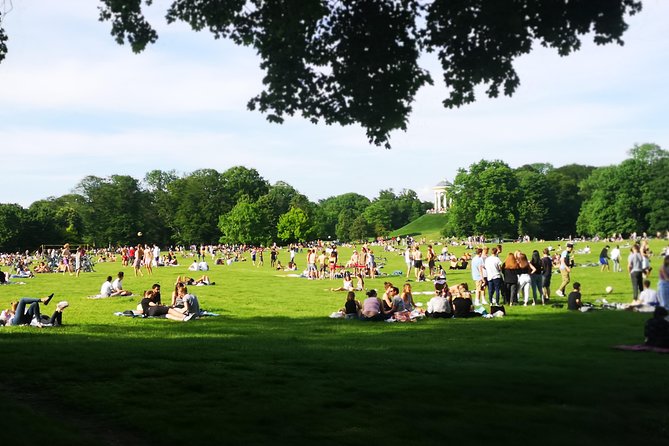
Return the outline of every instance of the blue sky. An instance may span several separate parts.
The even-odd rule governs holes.
[[[502,159],[514,167],[533,162],[549,162],[557,166],[575,162],[599,166],[621,162],[635,143],[653,142],[669,149],[666,109],[669,99],[669,42],[665,22],[669,14],[669,0],[644,0],[644,11],[630,19],[624,45],[597,46],[586,40],[581,51],[564,58],[536,44],[533,52],[515,62],[522,83],[513,98],[488,99],[481,95],[476,103],[454,110],[443,109],[441,102],[446,95],[436,60],[425,57],[421,64],[431,71],[436,85],[419,91],[407,131],[392,134],[392,151],[369,145],[362,128],[315,125],[294,117],[282,125],[269,124],[260,113],[247,111],[246,102],[261,90],[262,73],[253,50],[215,39],[207,33],[195,33],[182,24],[167,25],[162,16],[168,0],[155,1],[150,13],[161,38],[141,55],[134,55],[128,46],[118,46],[109,34],[110,24],[97,22],[97,2],[89,0],[55,2],[40,0],[14,0],[13,9],[4,19],[10,53],[0,66],[0,151],[4,171],[0,179],[0,202],[27,205],[38,199],[69,193],[85,175],[127,174],[139,178],[152,169],[189,172],[202,167],[223,171],[237,164],[255,168],[271,183],[283,179],[314,200],[351,191],[374,197],[382,188],[415,189],[423,199],[431,199],[429,188],[443,178],[452,180],[458,170],[482,159]]]

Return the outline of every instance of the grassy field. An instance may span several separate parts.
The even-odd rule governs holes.
[[[165,320],[116,317],[113,312],[134,308],[139,298],[85,299],[97,292],[105,277],[119,271],[119,264],[98,264],[97,272],[75,277],[51,274],[25,280],[26,284],[0,287],[2,306],[22,296],[41,296],[55,291],[55,300],[69,300],[62,328],[0,327],[2,400],[0,412],[10,444],[174,444],[186,442],[236,444],[442,444],[446,441],[505,444],[665,444],[669,437],[669,390],[662,379],[669,363],[669,355],[615,351],[611,345],[642,342],[646,315],[620,311],[600,311],[583,314],[550,307],[511,307],[506,318],[487,320],[425,320],[410,324],[371,323],[328,319],[327,315],[343,306],[345,294],[328,291],[342,281],[310,281],[242,262],[227,266],[213,266],[210,275],[216,286],[193,288],[203,307],[222,316],[182,323]],[[608,300],[626,302],[632,298],[627,273],[601,273],[598,268],[576,266],[571,278],[582,282],[585,302],[603,298],[606,285],[615,287]],[[182,267],[157,269],[153,277],[136,278],[126,269],[125,288],[138,292],[160,282],[165,300],[177,275],[186,273],[187,259]],[[378,257],[387,257],[386,272],[404,269],[400,254],[376,252]],[[595,262],[602,244],[593,242],[591,255],[575,255],[579,264]],[[505,252],[519,248],[527,253],[545,244],[504,244]],[[449,283],[471,279],[469,270],[449,273]],[[414,283],[414,291],[429,291],[431,283]],[[384,277],[367,283],[368,287],[381,288]],[[401,287],[405,279],[396,277],[390,280]],[[663,245],[655,242],[652,249],[658,253]],[[342,257],[350,255],[350,248],[342,248]],[[427,302],[428,296],[418,296],[416,300]]]
[[[391,233],[392,236],[403,236],[425,237],[427,241],[438,240],[441,238],[441,231],[446,224],[447,219],[446,214],[425,214],[399,229]]]

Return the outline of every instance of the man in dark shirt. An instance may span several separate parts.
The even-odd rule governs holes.
[[[655,308],[653,318],[649,319],[645,324],[645,328],[644,333],[646,338],[645,343],[647,345],[656,347],[669,348],[669,322],[665,319],[668,313],[665,308],[659,306]]]
[[[601,270],[602,272],[605,270],[610,271],[609,266],[609,257],[608,252],[611,246],[607,245],[601,250],[599,258],[599,262],[601,266]]]
[[[581,286],[579,282],[574,282],[573,285],[574,290],[568,295],[568,310],[579,310],[582,306],[581,295],[580,288]]]

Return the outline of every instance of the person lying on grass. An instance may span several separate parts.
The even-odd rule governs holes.
[[[209,276],[203,274],[200,278],[196,279],[191,277],[183,276],[178,276],[175,283],[182,283],[186,285],[196,286],[200,286],[215,285],[215,282],[210,281]]]
[[[185,314],[173,308],[158,304],[155,300],[155,294],[153,290],[146,290],[144,296],[140,303],[144,317],[157,317],[164,316],[169,319],[179,321],[187,321],[195,317],[195,314]]]
[[[669,348],[669,322],[665,319],[669,313],[664,307],[658,306],[654,310],[653,317],[646,321],[644,329],[645,340],[645,344],[649,346],[665,348]]]
[[[54,295],[53,293],[48,296],[43,298],[23,298],[16,302],[12,302],[10,308],[5,310],[0,313],[0,325],[25,325],[30,324],[37,327],[52,326],[58,326],[62,325],[62,311],[69,306],[68,301],[63,301],[58,304],[55,311],[47,323],[42,322],[40,307],[40,302],[44,305],[48,305]]]

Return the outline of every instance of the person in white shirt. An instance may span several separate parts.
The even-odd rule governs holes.
[[[501,272],[502,263],[497,255],[499,251],[497,247],[493,247],[490,255],[484,260],[484,265],[487,275],[489,294],[489,300],[494,305],[498,305],[502,281]]]
[[[203,260],[198,263],[198,269],[201,271],[208,271],[209,269],[209,267],[206,261]]]
[[[132,295],[132,292],[128,290],[124,290],[122,284],[122,283],[124,276],[124,272],[120,271],[117,276],[117,277],[112,283],[112,287],[114,295],[123,296],[128,296]]]
[[[647,279],[643,281],[644,290],[639,294],[638,303],[644,306],[654,307],[659,305],[659,301],[657,292],[650,288],[651,282]]]
[[[610,253],[610,257],[614,264],[613,271],[614,272],[622,272],[622,269],[620,263],[621,252],[619,246],[617,245],[616,247],[612,249]]]
[[[109,297],[116,296],[120,295],[119,292],[114,290],[112,282],[112,276],[107,276],[106,280],[102,285],[100,291],[100,296],[103,297]]]

